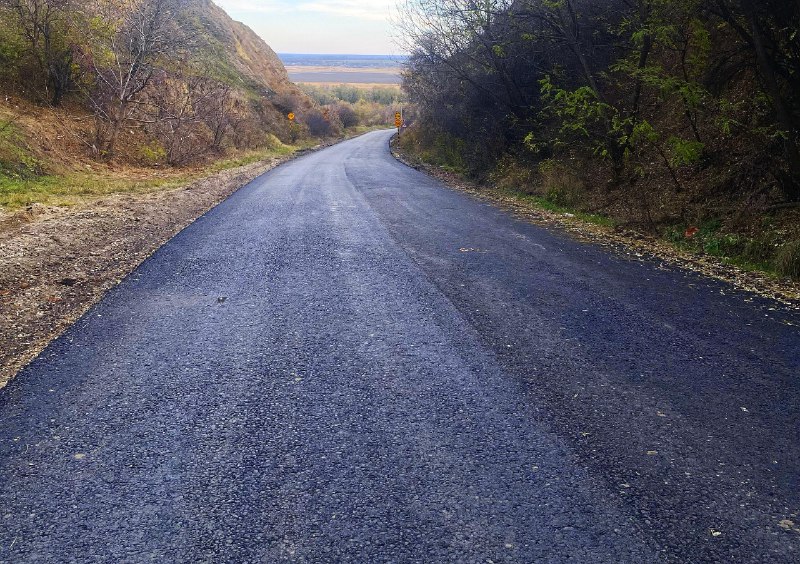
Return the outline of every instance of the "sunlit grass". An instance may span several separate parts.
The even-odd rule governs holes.
[[[58,175],[23,177],[0,174],[0,209],[10,211],[36,204],[59,206],[71,206],[117,194],[141,194],[179,188],[189,183],[214,173],[292,154],[310,144],[306,143],[295,146],[281,145],[260,150],[250,151],[221,159],[205,166],[189,169],[151,169],[127,168],[111,169],[98,165],[96,170],[74,170]]]
[[[86,200],[95,199],[113,194],[132,193],[141,193],[163,189],[178,187],[192,179],[191,175],[177,175],[169,177],[159,177],[146,179],[104,174],[92,174],[72,172],[62,176],[45,176],[23,179],[0,176],[0,206],[8,210],[12,210],[36,203],[60,206],[71,206]]]

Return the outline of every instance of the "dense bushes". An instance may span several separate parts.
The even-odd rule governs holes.
[[[324,85],[302,84],[301,89],[316,102],[343,128],[387,126],[393,122],[393,112],[405,102],[405,96],[399,87],[384,86]]]
[[[361,101],[385,105],[401,104],[405,98],[403,93],[399,88],[392,86],[358,86],[350,84],[328,85],[304,84],[300,88],[320,105],[331,105],[341,101],[353,105]]]
[[[421,114],[416,135],[422,151],[439,154],[442,160],[465,163],[466,173],[499,181],[508,170],[525,183],[517,187],[578,207],[600,209],[623,220],[655,229],[701,222],[716,216],[730,224],[742,221],[742,213],[760,214],[800,199],[800,33],[800,3],[780,1],[712,0],[408,0],[402,20],[411,55],[404,78],[404,88]]]
[[[800,200],[800,161],[798,157],[798,122],[800,115],[800,16],[797,3],[774,0],[756,4],[735,0],[559,0],[555,2],[540,0],[450,0],[434,3],[423,0],[407,3],[406,30],[413,51],[405,78],[405,89],[421,110],[428,126],[463,139],[466,158],[483,153],[488,140],[489,160],[468,158],[477,170],[491,167],[505,152],[523,152],[533,160],[576,157],[601,162],[611,186],[658,180],[679,193],[696,177],[717,182],[715,188],[748,192],[785,200]],[[710,167],[718,171],[715,175],[704,174]]]

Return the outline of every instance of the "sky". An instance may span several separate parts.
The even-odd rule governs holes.
[[[401,54],[401,49],[393,42],[391,16],[394,11],[395,0],[218,0],[213,1],[221,7],[234,19],[245,23],[264,39],[276,52],[285,53],[329,54],[371,54],[392,55]]]

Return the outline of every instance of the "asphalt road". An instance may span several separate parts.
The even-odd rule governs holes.
[[[800,319],[766,301],[736,292],[719,282],[616,255],[530,224],[455,192],[391,159],[387,132],[378,132],[302,157],[252,182],[165,245],[0,393],[0,561],[5,562],[597,562],[797,562],[800,558]]]

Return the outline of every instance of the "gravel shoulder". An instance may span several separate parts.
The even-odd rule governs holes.
[[[277,158],[222,171],[177,189],[145,194],[112,196],[89,204],[70,208],[38,205],[13,213],[0,212],[0,388],[4,387],[15,374],[37,356],[43,349],[164,243],[241,187],[265,172],[300,154]]]

